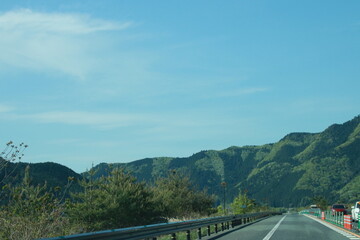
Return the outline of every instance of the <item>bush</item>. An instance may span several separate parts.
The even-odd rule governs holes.
[[[192,215],[208,215],[211,213],[214,202],[214,197],[209,195],[204,191],[198,191],[194,189],[188,177],[173,172],[165,178],[161,178],[157,180],[154,189],[153,187],[155,201],[158,203],[157,206],[160,207],[160,212],[162,212],[164,217],[171,218],[178,218],[189,217]]]
[[[49,237],[53,237],[61,235],[65,235],[74,233],[78,231],[77,226],[71,225],[69,219],[64,214],[65,207],[54,195],[46,190],[46,185],[30,186],[29,165],[25,171],[25,176],[22,184],[14,187],[6,185],[7,193],[8,191],[9,201],[8,205],[2,207],[0,211],[0,235],[1,239],[17,240],[21,239],[25,240],[30,239]]]
[[[72,195],[76,203],[70,203],[69,208],[69,214],[74,221],[79,222],[85,225],[87,231],[110,229],[154,223],[159,222],[160,218],[160,214],[153,200],[152,192],[145,187],[145,184],[136,182],[136,178],[124,172],[124,169],[115,169],[107,176],[94,180],[90,174],[89,179],[82,180],[80,183],[84,191]]]

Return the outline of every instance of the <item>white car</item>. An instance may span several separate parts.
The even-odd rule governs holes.
[[[356,202],[354,206],[350,207],[353,209],[351,209],[351,213],[353,221],[356,221],[357,222],[359,217],[360,205],[360,201],[359,201],[357,202]]]

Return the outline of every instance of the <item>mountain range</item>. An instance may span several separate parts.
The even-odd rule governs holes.
[[[218,203],[223,201],[224,192],[227,203],[231,201],[237,194],[245,192],[259,203],[274,206],[304,206],[310,204],[314,197],[324,197],[329,203],[338,202],[348,203],[360,199],[360,190],[357,186],[360,182],[360,115],[342,124],[333,124],[320,133],[290,133],[275,143],[258,146],[247,146],[239,147],[233,146],[220,151],[208,150],[199,152],[189,157],[183,158],[173,158],[167,157],[149,158],[127,163],[110,164],[114,166],[125,168],[133,174],[141,181],[152,183],[158,178],[166,175],[170,171],[178,171],[188,176],[201,189],[206,189],[211,194],[218,196]],[[103,163],[95,166],[98,176],[108,174],[109,164]],[[226,182],[225,190],[221,183]]]
[[[240,193],[247,193],[249,197],[254,198],[258,203],[278,207],[289,207],[304,206],[311,204],[313,197],[324,197],[330,204],[336,202],[349,203],[360,199],[360,190],[358,186],[360,182],[360,115],[342,124],[333,124],[320,133],[290,133],[277,142],[258,146],[245,146],[241,147],[233,146],[220,151],[210,150],[201,151],[185,158],[167,157],[147,158],[127,163],[116,163],[112,164],[102,163],[94,167],[96,177],[108,174],[110,167],[121,167],[132,174],[140,181],[144,181],[149,184],[155,183],[156,179],[175,171],[188,176],[199,189],[206,189],[208,193],[217,196],[218,204],[223,201],[225,195],[226,202],[230,202]],[[54,163],[31,164],[32,175],[36,183],[46,181],[52,185],[65,186],[69,176],[81,178],[81,176],[64,166]],[[13,176],[20,176],[24,170],[24,167],[18,167]]]

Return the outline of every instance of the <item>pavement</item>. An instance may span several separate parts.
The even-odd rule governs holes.
[[[360,237],[352,233],[320,220],[295,213],[285,214],[271,217],[252,223],[246,226],[239,226],[226,232],[222,232],[202,239],[207,240],[294,240],[350,240],[360,240]]]

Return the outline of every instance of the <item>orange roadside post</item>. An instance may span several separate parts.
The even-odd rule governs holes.
[[[352,220],[351,215],[344,215],[344,228],[347,229],[351,230],[352,228]]]

